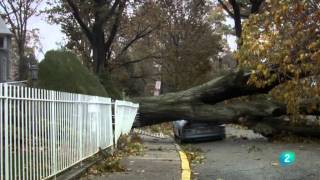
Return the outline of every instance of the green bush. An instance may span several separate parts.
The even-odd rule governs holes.
[[[107,92],[101,84],[96,76],[91,73],[86,67],[82,65],[78,59],[73,53],[65,51],[59,50],[57,51],[50,51],[46,53],[45,58],[39,65],[39,76],[38,87],[41,88],[53,90],[69,92],[101,96],[108,96]]]
[[[120,89],[114,82],[107,73],[103,73],[99,78],[102,85],[106,90],[110,97],[117,99],[121,99],[124,97],[121,97],[121,93],[119,89]]]

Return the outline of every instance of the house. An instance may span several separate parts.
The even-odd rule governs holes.
[[[10,58],[11,40],[12,34],[6,25],[3,19],[0,16],[0,82],[5,82],[9,80],[11,65]]]

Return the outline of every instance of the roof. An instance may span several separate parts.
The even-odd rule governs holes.
[[[12,34],[10,30],[8,28],[3,19],[0,17],[0,34],[4,34],[11,35]]]

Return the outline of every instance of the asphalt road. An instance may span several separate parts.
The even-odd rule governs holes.
[[[222,141],[197,143],[194,146],[201,148],[206,158],[203,164],[192,166],[193,175],[193,179],[204,180],[320,180],[320,144],[314,143],[315,144],[295,143],[290,144],[286,143],[271,143],[260,136],[255,134],[251,131],[235,129],[235,128],[227,127],[227,139]],[[294,165],[286,167],[281,167],[278,162],[279,153],[286,150],[294,151],[296,155],[296,161]],[[244,137],[249,139],[242,138]]]

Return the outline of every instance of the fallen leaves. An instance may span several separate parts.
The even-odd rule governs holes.
[[[188,159],[191,164],[202,164],[204,159],[205,159],[204,154],[203,156],[203,151],[199,148],[197,148],[191,145],[184,145],[186,146],[182,146],[183,151],[186,153]]]
[[[91,167],[88,171],[87,174],[94,175],[101,175],[104,173],[111,172],[109,173],[116,172],[123,172],[127,170],[121,163],[122,158],[124,157],[132,155],[131,156],[143,155],[145,148],[142,143],[141,137],[136,134],[133,134],[129,136],[128,135],[124,135],[120,137],[117,143],[117,150],[111,155],[110,155]]]

